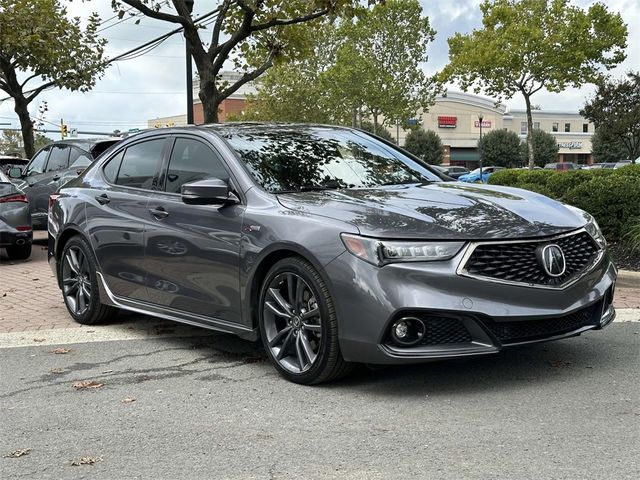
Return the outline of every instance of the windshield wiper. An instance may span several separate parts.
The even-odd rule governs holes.
[[[288,189],[276,190],[272,193],[278,194],[291,193],[295,193],[311,191],[315,191],[336,190],[342,188],[341,186],[337,185],[330,186],[301,186],[296,189]]]

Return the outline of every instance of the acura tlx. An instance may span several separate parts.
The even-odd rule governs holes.
[[[80,324],[105,323],[120,308],[261,340],[274,367],[289,380],[307,385],[343,377],[354,363],[397,364],[492,354],[509,347],[573,336],[606,326],[616,316],[612,304],[616,274],[599,227],[590,214],[535,193],[513,188],[453,182],[404,150],[364,131],[333,126],[247,123],[161,129],[140,133],[119,143],[53,196],[49,213],[49,257],[69,313]]]

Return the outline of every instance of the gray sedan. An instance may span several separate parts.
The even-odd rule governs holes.
[[[0,171],[0,248],[6,248],[7,254],[10,259],[26,259],[31,255],[32,241],[32,233],[31,218],[27,196],[18,187],[14,185],[4,173]]]
[[[519,345],[573,336],[606,326],[616,316],[612,304],[616,271],[607,254],[606,243],[594,219],[585,212],[522,189],[444,181],[428,165],[404,151],[364,132],[346,128],[308,125],[226,124],[212,126],[158,129],[125,140],[60,190],[49,213],[49,257],[70,316],[82,324],[106,322],[120,308],[261,340],[275,368],[287,379],[307,385],[335,379],[347,373],[353,363],[395,364],[491,354]]]

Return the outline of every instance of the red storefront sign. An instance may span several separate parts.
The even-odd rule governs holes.
[[[438,116],[438,127],[441,128],[456,128],[457,124],[457,117],[455,116]]]
[[[482,128],[491,128],[491,121],[489,120],[483,120],[482,123]],[[480,123],[477,119],[474,123],[475,128],[479,128],[480,127]]]

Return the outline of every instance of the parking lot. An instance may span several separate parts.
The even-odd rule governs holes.
[[[344,381],[318,387],[304,387],[282,380],[268,363],[260,346],[227,335],[195,329],[144,316],[122,315],[114,325],[84,328],[70,322],[46,261],[45,243],[39,242],[30,261],[10,264],[3,257],[0,298],[0,393],[2,413],[0,432],[0,468],[3,478],[195,478],[572,478],[639,478],[640,410],[640,316],[638,291],[633,284],[620,283],[615,304],[623,315],[606,330],[567,340],[507,351],[495,356],[471,360],[379,369],[361,368]]]

